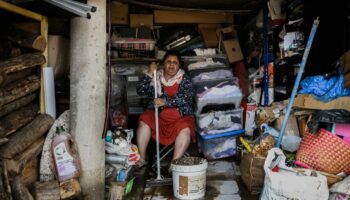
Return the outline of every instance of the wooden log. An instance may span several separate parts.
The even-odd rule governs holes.
[[[12,195],[11,186],[9,181],[8,174],[7,165],[5,161],[3,164],[3,171],[2,173],[3,177],[3,181],[7,195],[11,198],[9,199],[12,200]]]
[[[11,56],[12,43],[10,41],[6,40],[0,39],[0,60],[2,60],[10,58]]]
[[[26,187],[31,190],[33,187],[35,182],[38,180],[39,176],[38,161],[38,157],[33,157],[32,159],[23,166],[23,169],[20,175],[23,182]]]
[[[6,184],[4,180],[4,173],[8,173],[5,171],[4,170],[4,165],[2,161],[0,164],[0,170],[1,174],[0,179],[0,199],[3,200],[9,200],[11,196],[9,196],[6,190],[7,188]]]
[[[35,67],[42,64],[46,62],[46,60],[43,54],[39,53],[27,53],[14,58],[9,59],[1,61],[0,62],[0,74],[7,74],[20,71],[26,69]]]
[[[20,46],[44,52],[47,43],[44,36],[37,34],[25,31],[21,29],[16,28],[12,26],[9,27],[9,28],[2,30],[2,32],[0,36],[7,39],[12,42],[17,44]]]
[[[8,142],[8,138],[1,138],[0,141],[0,146]]]
[[[14,47],[11,49],[10,56],[12,58],[17,57],[21,55],[22,53],[20,52],[22,52],[20,48],[16,47]]]
[[[27,188],[23,183],[22,179],[18,176],[16,176],[11,182],[11,186],[13,198],[15,200],[35,200],[29,192]]]
[[[66,181],[60,183],[60,198],[63,199],[69,199],[76,198],[80,196],[81,190],[80,184],[78,179],[70,179]]]
[[[21,22],[13,24],[14,26],[15,27],[22,30],[32,33],[36,34],[40,34],[40,22]]]
[[[22,97],[26,95],[39,89],[40,87],[40,81],[38,77],[36,76],[30,76],[28,77],[20,80],[15,83],[10,84],[4,88],[0,88],[0,107],[6,104]]]
[[[35,159],[42,151],[45,139],[44,136],[36,141],[31,145],[23,152],[19,155],[17,156],[13,159],[6,159],[6,163],[8,168],[8,172],[11,174],[15,174],[16,175],[20,174],[23,170],[25,165],[30,161],[33,159]]]
[[[111,185],[111,187],[109,191],[109,199],[112,200],[122,200],[125,192],[125,186],[126,188],[125,182],[112,182]]]
[[[33,102],[36,96],[36,94],[32,94],[28,95],[12,102],[0,108],[0,117],[2,117],[22,107],[27,105],[32,102]]]
[[[33,104],[28,106],[23,107],[18,110],[13,112],[6,116],[0,119],[0,138],[2,138],[7,136],[13,133],[30,122],[31,121],[32,121],[39,112],[39,108],[37,105]]]
[[[11,159],[18,155],[22,152],[37,140],[45,135],[45,134],[53,124],[54,120],[50,115],[46,114],[39,114],[34,120],[24,127],[9,137],[9,141],[4,145],[3,144],[0,148],[0,157],[5,158]]]
[[[49,182],[36,182],[34,186],[34,196],[36,200],[60,200],[60,192],[59,185],[58,181],[51,181]]]
[[[32,68],[28,68],[30,69],[25,69],[21,71],[16,72],[8,74],[3,74],[0,79],[0,86],[3,87],[11,83],[24,78],[31,75],[34,75],[36,71],[36,69]]]

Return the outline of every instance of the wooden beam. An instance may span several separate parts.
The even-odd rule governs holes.
[[[42,37],[43,35],[47,42],[48,40],[48,22],[47,17],[31,11],[17,6],[6,2],[1,0],[0,1],[0,9],[2,9],[21,15],[35,20],[40,21],[41,33]],[[40,109],[41,113],[45,113],[45,103],[43,81],[43,76],[41,71],[41,79],[40,98]],[[47,45],[43,54],[45,56],[46,62],[48,57],[48,48]],[[47,66],[47,62],[46,63],[41,66],[42,68]]]
[[[44,16],[43,16],[39,14],[23,8],[17,6],[6,2],[4,1],[0,1],[0,8],[1,8],[8,11],[24,16],[38,21],[41,21]]]
[[[40,27],[41,25],[41,34],[45,39],[47,41],[45,50],[44,50],[43,54],[45,58],[46,62],[45,63],[41,65],[41,77],[40,97],[40,110],[42,114],[45,113],[45,98],[44,89],[43,72],[43,68],[46,67],[47,67],[48,59],[48,22],[47,18],[43,16],[41,22]]]

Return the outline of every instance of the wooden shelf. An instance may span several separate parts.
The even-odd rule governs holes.
[[[129,62],[138,63],[147,63],[154,62],[158,62],[162,61],[156,58],[113,58],[115,59],[111,59],[111,63],[113,64],[120,63],[131,63]]]
[[[7,2],[0,0],[0,9],[1,9],[24,16],[29,18],[40,22],[40,29],[41,35],[45,38],[46,42],[46,47],[44,52],[43,53],[46,59],[46,63],[42,64],[40,68],[47,67],[48,49],[48,22],[47,17],[31,11],[17,6]],[[44,90],[43,75],[41,72],[41,76],[40,99],[40,109],[41,113],[45,113],[45,105]]]

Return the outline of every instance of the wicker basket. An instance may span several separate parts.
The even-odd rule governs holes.
[[[345,142],[340,138],[325,130],[321,129],[317,134],[306,133],[302,140],[297,153],[296,158],[297,161],[306,165],[316,170],[333,174],[337,174],[341,172],[345,172],[346,174],[350,174],[350,145]]]
[[[118,51],[118,56],[121,58],[137,58],[135,57],[144,58],[153,58],[155,55],[155,45],[156,41],[151,39],[128,38],[127,38],[117,38],[119,39],[112,42],[112,47]]]

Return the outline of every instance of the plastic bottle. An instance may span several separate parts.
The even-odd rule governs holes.
[[[73,178],[79,177],[80,173],[80,161],[75,142],[70,134],[69,134],[64,130],[63,126],[56,127],[56,134],[52,142],[52,152],[55,165],[56,169],[56,173],[57,179],[61,182]]]

